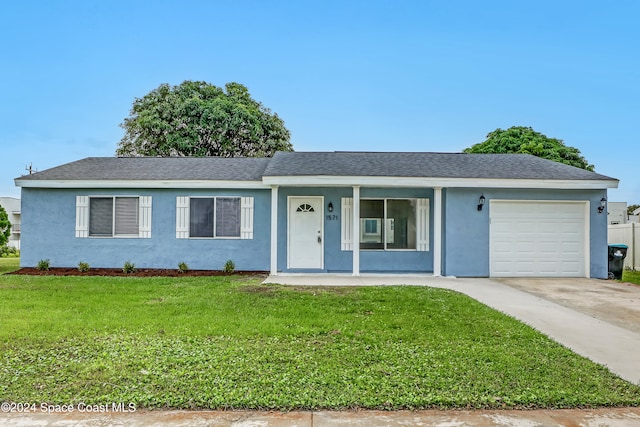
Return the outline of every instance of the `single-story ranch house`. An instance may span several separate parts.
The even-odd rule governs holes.
[[[49,259],[53,267],[74,267],[85,261],[92,267],[121,267],[128,260],[140,268],[177,268],[178,262],[186,262],[191,269],[221,269],[227,260],[233,260],[238,270],[269,271],[273,274],[340,272],[354,274],[378,272],[487,277],[522,276],[608,277],[606,191],[619,185],[617,179],[529,155],[403,152],[279,152],[272,158],[198,158],[172,157],[88,158],[15,179],[22,192],[22,266],[35,266],[41,259]]]

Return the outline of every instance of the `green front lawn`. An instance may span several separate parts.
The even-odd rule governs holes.
[[[626,270],[623,271],[622,281],[625,282],[633,283],[637,285],[640,285],[640,271]]]
[[[489,407],[569,407],[614,405],[640,405],[640,388],[613,376],[609,371],[575,354],[519,322],[456,292],[420,287],[330,288],[262,286],[259,279],[240,277],[196,278],[128,278],[25,276],[0,275],[0,401],[103,404],[107,402],[131,402],[144,407],[179,408],[250,408],[254,409],[369,408],[388,409],[442,407],[470,408]]]
[[[18,270],[19,268],[20,259],[15,257],[0,257],[0,274],[1,274],[12,271]]]

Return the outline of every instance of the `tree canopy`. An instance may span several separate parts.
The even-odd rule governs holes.
[[[130,114],[120,126],[125,130],[125,134],[119,143],[115,154],[121,156],[183,156],[258,157],[271,156],[277,151],[293,151],[289,132],[280,118],[250,96],[248,89],[239,83],[226,83],[225,89],[200,81],[186,81],[176,86],[162,84],[143,97],[135,99]]]
[[[8,215],[5,209],[0,205],[0,248],[5,246],[8,242],[11,231],[11,224],[8,218]]]
[[[566,164],[591,171],[594,171],[594,166],[585,159],[577,148],[566,146],[561,139],[550,138],[543,134],[534,130],[530,127],[515,126],[505,130],[499,128],[494,131],[489,133],[486,140],[463,150],[466,153],[516,153],[529,154]]]
[[[633,211],[639,208],[640,208],[640,205],[638,204],[632,204],[627,207],[627,214],[629,215],[633,215]]]

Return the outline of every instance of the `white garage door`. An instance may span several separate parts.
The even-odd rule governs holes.
[[[587,277],[589,231],[586,220],[588,208],[587,202],[529,201],[505,201],[491,200],[490,205],[490,275],[496,277]]]

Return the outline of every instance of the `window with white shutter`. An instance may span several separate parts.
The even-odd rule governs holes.
[[[84,238],[89,237],[132,237],[151,238],[151,232],[152,196],[76,196],[76,237]]]
[[[424,198],[414,199],[382,199],[360,199],[360,234],[358,243],[361,250],[406,250],[429,251],[429,199]],[[342,198],[341,217],[341,251],[353,251],[353,198]]]
[[[226,238],[253,239],[253,228],[254,204],[253,197],[186,197],[182,196],[176,198],[176,238]]]

